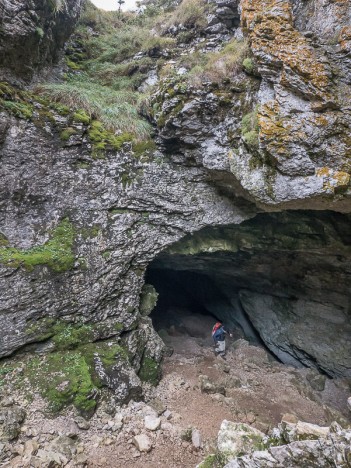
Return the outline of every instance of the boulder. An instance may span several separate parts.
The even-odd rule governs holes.
[[[144,424],[145,428],[151,431],[155,431],[160,428],[161,423],[161,419],[152,415],[146,415],[144,419]]]
[[[9,441],[15,439],[19,435],[21,426],[26,416],[26,411],[18,406],[9,406],[11,407],[0,408],[0,441]]]
[[[152,443],[150,439],[147,435],[143,434],[139,434],[141,435],[138,435],[133,438],[133,442],[137,449],[141,452],[150,452],[152,448]]]
[[[263,439],[265,435],[260,431],[244,423],[237,423],[224,420],[221,425],[218,435],[217,444],[218,450],[227,457],[234,457],[240,454],[246,453],[250,453],[261,448],[263,445]]]
[[[328,468],[332,466],[339,467],[345,467],[350,466],[350,453],[351,431],[342,429],[337,423],[333,423],[326,437],[315,440],[307,440],[294,442],[284,445],[269,448],[268,450],[256,451],[248,455],[237,457],[226,464],[224,468],[253,468],[262,467],[279,468],[283,467],[292,468],[309,467]]]
[[[280,425],[281,432],[283,437],[286,441],[290,443],[296,441],[311,440],[315,440],[327,437],[329,431],[329,427],[323,427],[305,422],[299,421],[296,424],[288,421],[284,420]]]
[[[33,78],[38,71],[58,61],[65,43],[71,34],[79,16],[84,0],[65,0],[64,2],[35,0],[3,0],[0,24],[2,32],[0,43],[0,79],[21,79],[28,82]]]
[[[306,378],[310,384],[313,389],[319,391],[323,391],[325,388],[326,380],[326,376],[313,369],[310,369],[306,376]]]

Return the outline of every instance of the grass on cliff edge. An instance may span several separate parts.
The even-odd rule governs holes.
[[[147,91],[140,91],[139,87],[151,69],[156,66],[157,58],[151,58],[149,52],[153,50],[161,51],[172,46],[176,40],[151,32],[156,20],[154,16],[146,12],[142,14],[130,13],[106,12],[99,10],[89,2],[87,2],[74,37],[68,47],[66,60],[69,70],[63,83],[51,83],[40,86],[37,91],[48,98],[72,108],[84,110],[92,120],[101,122],[106,129],[118,136],[127,133],[132,135],[134,141],[148,140],[152,132],[152,128],[148,121],[141,116],[142,110],[148,97]],[[136,53],[141,55],[135,59]]]
[[[11,267],[16,268],[22,265],[27,269],[31,270],[38,265],[47,265],[55,271],[60,272],[67,271],[73,267],[75,257],[73,251],[74,231],[73,226],[67,218],[64,218],[53,231],[49,240],[44,244],[40,246],[36,246],[29,249],[21,249],[9,247],[6,241],[1,242],[0,255],[0,262]]]

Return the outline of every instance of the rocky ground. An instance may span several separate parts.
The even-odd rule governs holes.
[[[336,420],[345,426],[350,422],[347,401],[350,390],[347,382],[328,379],[312,370],[288,367],[274,360],[262,347],[249,345],[247,341],[235,337],[229,341],[226,361],[214,355],[211,340],[205,336],[192,337],[183,329],[172,328],[162,331],[163,338],[174,353],[165,359],[162,380],[157,388],[148,388],[146,402],[132,402],[120,408],[104,403],[89,422],[68,410],[64,415],[49,419],[45,410],[45,402],[37,395],[25,397],[17,393],[10,396],[3,392],[0,415],[2,435],[19,433],[19,438],[0,444],[0,459],[5,467],[54,466],[68,466],[109,467],[122,465],[126,467],[194,467],[210,453],[215,452],[218,431],[223,420],[248,424],[266,434],[280,422],[284,414],[289,413],[294,419],[325,426]]]

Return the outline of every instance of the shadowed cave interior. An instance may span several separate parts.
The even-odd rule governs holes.
[[[211,328],[218,318],[234,333],[234,338],[243,337],[252,343],[264,346],[281,362],[298,367],[312,367],[331,377],[351,377],[350,278],[351,233],[349,215],[327,212],[310,212],[296,211],[270,214],[261,214],[239,226],[235,225],[207,228],[186,237],[163,252],[150,264],[145,281],[153,285],[159,294],[157,305],[151,315],[155,328],[161,334],[186,334],[196,338],[202,338],[204,345],[211,345]]]

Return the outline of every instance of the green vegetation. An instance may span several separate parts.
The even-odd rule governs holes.
[[[90,123],[91,119],[90,115],[89,115],[82,109],[80,109],[73,113],[73,120],[76,122],[80,122],[87,125]]]
[[[39,390],[48,401],[50,410],[56,412],[68,405],[72,404],[84,415],[91,416],[94,411],[96,404],[95,397],[99,389],[104,385],[95,370],[95,362],[98,358],[104,368],[104,373],[108,374],[112,371],[115,364],[122,362],[129,365],[128,353],[121,346],[110,340],[95,342],[101,332],[101,324],[70,324],[50,318],[44,318],[28,327],[27,333],[35,335],[36,341],[51,338],[55,345],[54,352],[38,358],[31,359],[25,370],[25,375],[30,381],[34,388]],[[117,323],[112,326],[112,330],[118,333],[123,329],[123,324]]]
[[[69,352],[65,351],[50,354],[44,358],[35,358],[30,361],[28,366],[27,373],[32,385],[39,388],[42,394],[49,402],[49,409],[54,412],[58,412],[68,404],[73,404],[79,411],[85,415],[91,415],[95,409],[96,401],[92,398],[97,391],[96,387],[92,380],[91,369],[81,353],[77,351],[73,351]]]
[[[54,334],[53,338],[53,342],[55,345],[55,349],[60,350],[65,350],[72,349],[80,345],[93,341],[95,336],[93,326],[89,324],[76,325],[68,324],[63,322],[59,322],[51,329]]]
[[[32,104],[21,102],[16,102],[4,100],[0,103],[5,109],[17,117],[24,119],[30,119],[33,115],[33,109],[34,109]]]
[[[68,141],[72,135],[76,134],[76,130],[75,129],[71,127],[66,127],[60,134],[60,136],[61,140],[66,141]]]
[[[44,36],[44,30],[42,28],[38,27],[35,30],[35,32],[40,39],[42,39]]]
[[[123,144],[133,139],[133,133],[125,133],[120,135],[116,135],[112,132],[105,129],[104,125],[98,121],[93,121],[88,132],[89,137],[93,144],[93,147],[96,152],[103,150],[108,149],[120,150]]]
[[[150,383],[155,386],[158,383],[161,376],[160,373],[160,367],[158,363],[153,359],[147,356],[143,356],[140,369],[138,374],[140,378],[142,381]]]
[[[196,63],[194,67],[189,72],[189,79],[192,84],[197,85],[203,81],[220,82],[231,79],[240,71],[243,61],[249,50],[247,40],[241,41],[234,39],[227,44],[220,51],[204,54],[201,61]]]
[[[253,72],[254,68],[254,64],[252,59],[248,57],[243,60],[243,64],[242,64],[245,71],[249,74],[251,74]]]
[[[187,28],[204,28],[207,24],[206,15],[209,11],[208,4],[203,0],[183,0],[177,7],[174,11],[171,16],[166,23],[165,28],[166,30],[173,26],[183,25]]]
[[[241,125],[242,138],[249,148],[254,150],[259,148],[259,126],[258,122],[257,109],[254,110],[254,111],[247,114],[243,117]]]
[[[24,266],[27,270],[31,270],[38,265],[46,265],[56,272],[63,272],[72,268],[74,263],[73,243],[74,239],[74,230],[73,226],[67,218],[64,218],[53,231],[49,240],[41,246],[37,246],[24,250],[6,246],[0,248],[0,262],[8,266],[15,268],[19,266]]]
[[[214,454],[209,455],[199,464],[199,468],[222,468],[227,464],[230,457],[218,451]]]
[[[151,31],[158,21],[148,10],[143,14],[104,12],[94,7],[91,3],[87,2],[73,42],[79,45],[79,49],[72,44],[68,48],[66,60],[70,70],[64,83],[52,83],[39,87],[38,92],[46,98],[67,106],[71,109],[79,109],[73,113],[73,120],[87,125],[93,120],[89,135],[93,143],[93,152],[109,149],[119,149],[125,141],[133,141],[137,143],[150,140],[152,128],[146,119],[141,116],[141,111],[148,96],[138,90],[147,73],[156,66],[157,58],[148,57],[149,51],[160,51],[174,46],[175,40],[170,37],[165,37]],[[146,55],[134,58],[140,52]],[[101,136],[102,131],[111,133]],[[92,28],[97,34],[91,34]],[[98,133],[96,128],[99,124]]]
[[[116,91],[106,86],[103,86],[93,81],[85,73],[78,76],[73,76],[66,83],[50,84],[41,87],[38,91],[55,101],[65,105],[72,109],[76,108],[80,108],[80,113],[75,112],[73,115],[75,119],[83,110],[85,115],[92,116],[96,121],[100,121],[102,126],[113,134],[131,132],[136,139],[142,139],[148,137],[150,133],[150,125],[138,115],[138,107],[141,101],[141,95],[127,90]]]

